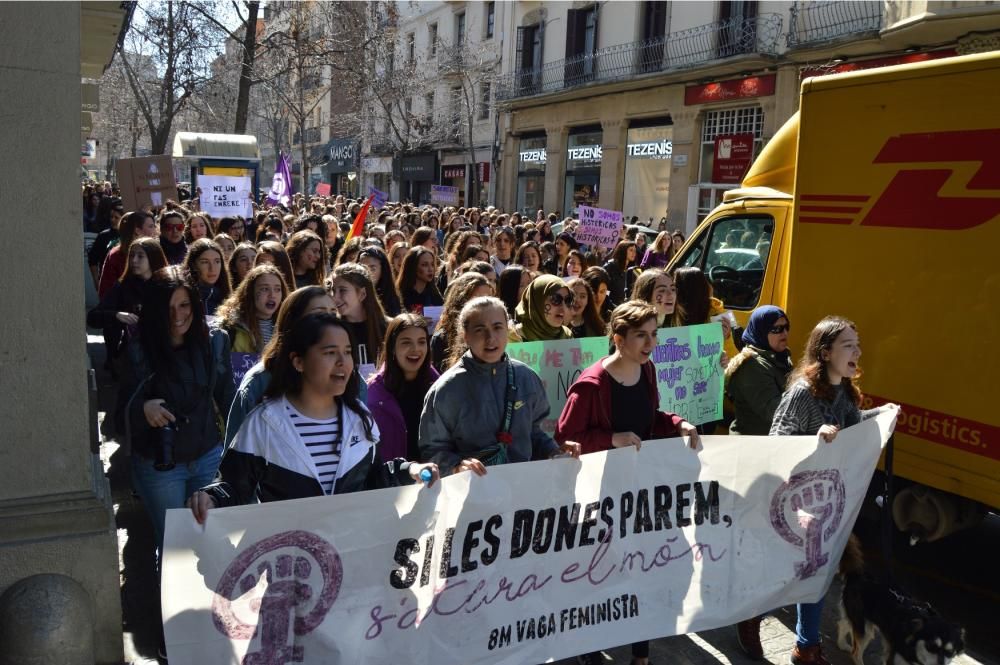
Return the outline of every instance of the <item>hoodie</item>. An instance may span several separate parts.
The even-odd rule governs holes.
[[[560,443],[571,441],[580,443],[583,454],[612,449],[611,439],[614,433],[611,422],[611,382],[614,380],[603,366],[603,360],[599,360],[584,371],[570,387],[567,396],[567,401],[558,420],[554,438]],[[679,436],[679,426],[684,420],[681,416],[657,410],[653,423],[652,435],[655,439]],[[649,390],[652,403],[658,405],[660,401],[653,363],[648,360],[642,367],[640,380],[645,382]]]

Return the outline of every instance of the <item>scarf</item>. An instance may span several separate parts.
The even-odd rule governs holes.
[[[545,320],[544,311],[547,298],[562,289],[566,288],[565,281],[553,275],[541,275],[533,280],[525,290],[516,309],[517,322],[521,325],[523,341],[545,341],[572,338],[572,331],[564,326],[554,327]]]

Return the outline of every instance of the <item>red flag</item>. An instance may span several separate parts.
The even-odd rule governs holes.
[[[354,221],[351,229],[345,240],[345,242],[356,236],[360,236],[363,231],[367,215],[371,205],[373,197],[373,195],[366,200]]]

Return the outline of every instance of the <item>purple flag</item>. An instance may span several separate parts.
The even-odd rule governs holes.
[[[274,204],[289,205],[292,192],[292,180],[290,171],[289,156],[281,154],[279,156],[278,163],[274,175],[270,191],[266,199],[267,203]]]

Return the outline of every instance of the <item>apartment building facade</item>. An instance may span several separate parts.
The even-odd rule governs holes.
[[[516,3],[492,2],[407,2],[395,2],[395,16],[383,35],[395,45],[378,64],[381,89],[373,92],[362,148],[361,169],[363,183],[389,193],[390,198],[421,202],[430,202],[432,184],[456,187],[460,204],[487,204],[494,199],[495,179],[493,165],[499,117],[495,107],[495,82],[501,70],[504,36],[500,30]]]
[[[494,91],[506,114],[495,204],[533,215],[537,209],[571,216],[581,204],[616,209],[645,223],[667,217],[670,228],[692,229],[721,199],[722,191],[737,186],[752,157],[797,108],[799,84],[804,77],[1000,48],[1000,6],[984,2],[747,2],[517,2],[504,29],[503,71]]]

